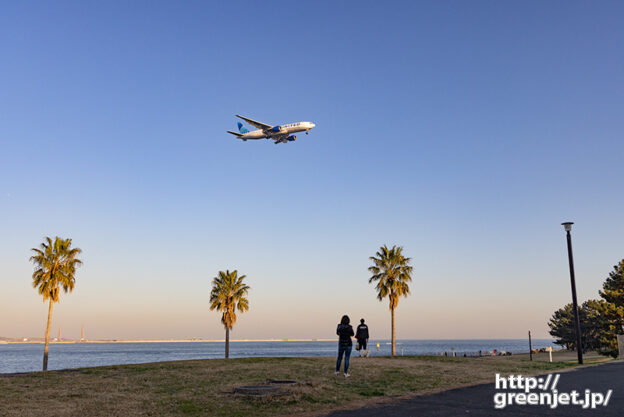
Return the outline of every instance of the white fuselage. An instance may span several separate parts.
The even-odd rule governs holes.
[[[315,127],[315,123],[304,121],[301,122],[293,123],[276,126],[270,129],[265,130],[259,129],[242,134],[241,139],[246,140],[280,137],[288,136],[293,133],[305,131],[306,132]]]

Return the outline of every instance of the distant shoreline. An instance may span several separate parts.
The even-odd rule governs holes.
[[[224,343],[225,339],[169,339],[147,340],[113,340],[72,340],[50,341],[50,344],[72,344],[95,343]],[[230,340],[231,343],[246,342],[329,342],[336,341],[336,338],[326,339],[322,338],[304,339],[287,339],[244,339]],[[396,341],[400,344],[403,340],[418,341],[483,341],[487,340],[494,341],[517,340],[523,339],[402,339]],[[0,345],[7,344],[44,344],[44,340],[40,339],[30,339],[28,340],[0,340]],[[543,340],[552,340],[548,338],[535,338],[534,341]]]
[[[175,339],[164,339],[162,340],[86,340],[82,341],[72,340],[50,341],[50,344],[71,344],[94,343],[225,343],[224,339],[211,340],[205,339],[183,339],[179,340]],[[231,343],[242,342],[321,342],[334,341],[337,339],[330,339],[248,339],[230,340]],[[44,340],[8,341],[4,341],[0,341],[0,344],[43,344]]]

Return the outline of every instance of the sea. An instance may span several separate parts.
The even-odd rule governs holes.
[[[90,343],[50,343],[48,369],[56,370],[115,365],[199,359],[224,358],[224,342],[184,342]],[[528,353],[529,348],[527,339],[483,339],[479,340],[397,340],[397,355],[421,355],[476,356],[493,352]],[[334,356],[337,352],[337,341],[231,341],[230,346],[230,358],[267,357],[299,357]],[[41,370],[44,345],[36,343],[10,343],[0,345],[0,373],[21,373]],[[391,345],[389,340],[369,340],[370,356],[387,356],[391,354]],[[532,339],[533,349],[556,347],[551,339]]]

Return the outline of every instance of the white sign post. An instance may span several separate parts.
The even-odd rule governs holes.
[[[547,346],[547,350],[549,353],[549,362],[552,362],[552,348],[550,345],[548,348]]]

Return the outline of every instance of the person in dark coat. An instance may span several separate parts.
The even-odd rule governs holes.
[[[365,320],[363,318],[360,320],[360,324],[357,328],[356,334],[355,336],[359,345],[360,349],[363,351],[365,351],[367,347],[367,342],[369,338],[368,326],[365,324]]]
[[[350,374],[348,372],[350,356],[352,348],[352,336],[354,336],[354,332],[352,326],[349,324],[350,320],[348,316],[344,315],[341,320],[340,324],[338,324],[336,333],[339,336],[338,351],[335,374],[339,375],[343,354],[345,358],[344,369],[344,376],[349,378]]]

